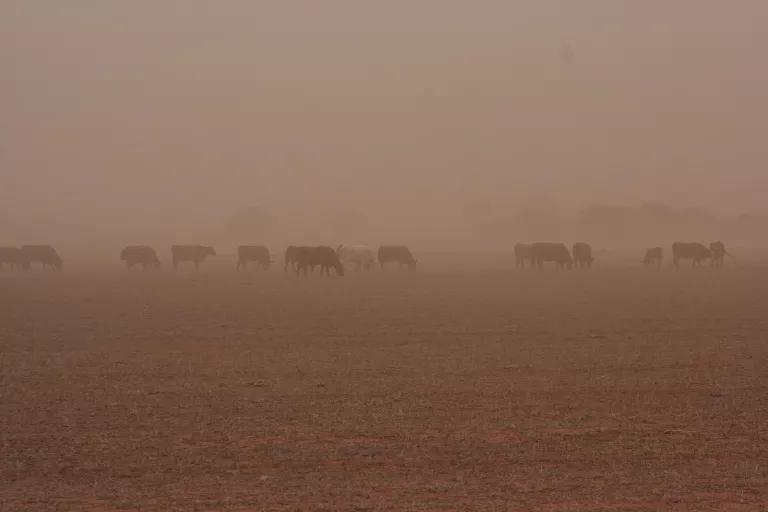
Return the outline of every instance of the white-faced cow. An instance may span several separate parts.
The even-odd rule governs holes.
[[[566,268],[570,270],[573,265],[573,261],[566,245],[562,243],[538,242],[531,245],[531,251],[532,267],[541,268],[545,262],[554,262],[561,269]]]
[[[664,248],[660,247],[647,248],[642,264],[647,268],[654,266],[661,269],[663,258],[663,249]]]
[[[378,250],[377,255],[377,259],[382,270],[384,270],[384,266],[389,263],[398,263],[401,267],[406,266],[412,270],[415,268],[417,262],[408,247],[404,246],[381,246]]]
[[[366,245],[339,245],[336,251],[343,265],[353,266],[358,273],[362,270],[369,271],[373,269],[376,259],[373,249]]]
[[[722,268],[724,266],[724,262],[725,256],[729,254],[726,249],[724,243],[721,241],[718,241],[710,243],[709,247],[711,254],[712,261],[711,262],[714,267]]]
[[[692,266],[695,267],[702,264],[706,260],[711,258],[712,254],[709,248],[700,243],[675,242],[672,246],[673,258],[673,264],[679,269],[679,261],[688,259],[692,260]]]
[[[20,264],[25,270],[29,270],[33,263],[40,263],[43,269],[50,268],[55,271],[61,271],[63,266],[63,261],[55,249],[48,245],[26,245],[21,248],[19,253],[21,262]]]
[[[208,256],[215,256],[216,254],[215,250],[212,246],[194,245],[174,245],[171,249],[174,269],[177,269],[179,264],[185,262],[193,262],[195,270],[198,270],[200,263],[204,261]]]
[[[151,268],[158,269],[160,268],[161,264],[156,252],[152,247],[144,245],[126,246],[121,252],[121,260],[125,262],[126,267],[129,271],[135,266],[140,265],[146,271]]]
[[[336,272],[338,276],[344,276],[344,267],[334,249],[327,246],[321,246],[317,247],[303,247],[297,248],[295,259],[296,263],[296,274],[307,276],[308,270],[312,269],[316,266],[320,266],[320,275],[330,276],[330,269],[333,268]]]
[[[271,263],[271,256],[267,247],[258,245],[254,246],[240,246],[238,249],[238,254],[237,269],[247,269],[249,261],[255,263],[264,270],[269,270]]]
[[[529,244],[516,243],[514,247],[515,263],[515,267],[525,267],[525,262],[528,261],[532,266],[532,246]]]
[[[21,253],[20,249],[16,247],[0,247],[0,272],[7,266],[12,270],[19,269],[19,270],[23,267]]]

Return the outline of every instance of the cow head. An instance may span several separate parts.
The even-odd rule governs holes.
[[[204,246],[204,251],[205,255],[215,256],[216,254],[216,252],[213,246]]]

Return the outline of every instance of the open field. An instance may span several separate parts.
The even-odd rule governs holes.
[[[214,263],[198,272],[126,273],[118,270],[65,268],[63,273],[0,274],[0,510],[334,510],[755,511],[768,509],[768,266],[745,265],[722,270],[644,271],[638,267],[599,266],[590,272],[516,271],[493,259],[446,257],[413,273],[396,271],[332,278],[297,279],[280,271],[239,273]]]

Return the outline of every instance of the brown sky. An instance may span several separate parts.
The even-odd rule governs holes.
[[[363,210],[373,219],[397,225],[409,217],[428,219],[424,225],[459,214],[466,203],[479,198],[504,211],[530,196],[546,195],[573,209],[587,203],[667,202],[731,213],[766,209],[768,143],[768,34],[766,1],[675,0],[542,0],[469,2],[199,1],[8,0],[0,4],[0,222],[23,231],[44,224],[64,232],[136,232],[154,225],[167,229],[218,221],[238,208],[255,204],[277,214],[333,209]]]

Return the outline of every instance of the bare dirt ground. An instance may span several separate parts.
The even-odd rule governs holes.
[[[116,269],[86,271],[68,268],[61,274],[0,274],[0,510],[308,510],[768,511],[768,266],[654,272],[632,267],[597,267],[590,272],[514,271],[509,264],[447,257],[438,263],[421,262],[421,270],[301,280],[278,271],[241,273],[210,263],[199,272],[128,274]]]

